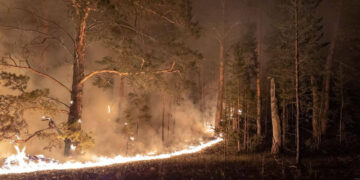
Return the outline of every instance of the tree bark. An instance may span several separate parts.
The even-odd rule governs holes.
[[[243,101],[243,105],[244,109],[243,107],[244,121],[244,128],[243,133],[244,131],[243,140],[243,144],[244,150],[247,150],[247,125],[248,127],[247,122],[247,107],[246,92],[247,91],[245,88],[244,92]]]
[[[219,42],[219,64],[219,79],[217,97],[217,102],[216,115],[215,124],[215,128],[219,130],[220,128],[220,124],[221,116],[222,112],[223,98],[224,78],[224,47],[223,42]]]
[[[323,135],[325,135],[327,130],[328,118],[329,105],[330,91],[331,72],[332,66],[332,62],[336,46],[336,43],[338,31],[340,23],[340,20],[343,3],[343,0],[339,0],[339,6],[338,14],[335,21],[335,27],[330,46],[328,54],[326,60],[325,69],[324,86],[323,105],[323,110],[321,116],[321,131]]]
[[[282,105],[282,147],[285,148],[286,146],[286,136],[288,124],[288,122],[286,114],[287,114],[286,107],[286,101],[284,101]]]
[[[344,97],[343,80],[343,71],[342,64],[340,64],[340,92],[341,100],[340,107],[339,128],[339,143],[342,144],[342,140],[343,136],[342,134],[343,128],[343,117],[344,101]]]
[[[262,11],[261,4],[259,4],[258,12],[257,27],[257,55],[256,78],[257,98],[257,114],[256,119],[257,131],[257,135],[260,136],[261,136],[261,81],[260,83],[261,77],[261,71],[262,59],[261,61],[262,55]]]
[[[85,30],[87,26],[87,19],[90,11],[89,7],[77,8],[77,14],[80,18],[80,23],[77,29],[77,34],[75,44],[75,48],[73,70],[73,79],[71,93],[71,99],[70,112],[68,117],[67,126],[70,131],[74,133],[81,130],[81,125],[82,105],[83,85],[79,83],[84,77],[85,50],[86,47],[85,42],[85,38],[86,34]],[[66,137],[65,142],[64,156],[70,155],[70,147],[72,143],[77,143],[72,141]]]
[[[301,157],[300,156],[300,127],[299,129],[300,123],[300,111],[299,92],[299,55],[298,44],[299,39],[298,28],[298,0],[295,0],[295,40],[294,45],[295,57],[294,55],[295,61],[295,85],[296,95],[295,93],[296,99],[296,164],[300,164]]]
[[[281,131],[280,118],[278,114],[278,107],[276,95],[276,89],[274,79],[275,78],[271,78],[270,87],[271,108],[272,125],[273,129],[273,136],[271,152],[273,154],[278,154],[280,153],[281,143]]]
[[[165,109],[166,101],[166,97],[167,96],[163,95],[163,99],[162,110],[162,142],[163,144],[165,139],[164,134],[164,130],[165,126],[164,128],[165,124]]]
[[[318,92],[315,78],[316,77],[312,76],[311,77],[312,92],[313,100],[312,119],[313,137],[313,138],[315,142],[316,148],[320,148],[319,147],[321,140],[321,127],[319,119],[319,103]]]

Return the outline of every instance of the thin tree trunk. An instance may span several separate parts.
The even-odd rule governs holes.
[[[271,115],[272,119],[273,135],[271,153],[274,154],[278,154],[280,153],[281,143],[281,131],[280,118],[278,114],[278,107],[276,95],[276,89],[275,85],[274,78],[271,78],[270,83],[270,89],[271,107]]]
[[[165,112],[166,98],[165,93],[163,96],[162,114],[162,142],[163,144],[165,139],[164,134],[164,129],[165,123],[164,125],[165,121]]]
[[[261,4],[259,4],[258,12],[257,27],[257,55],[256,78],[257,98],[257,114],[256,119],[257,131],[257,135],[260,136],[261,134],[261,81],[260,83],[261,77],[261,71],[262,59],[261,61],[262,55],[262,11]]]
[[[319,119],[319,103],[318,92],[315,77],[311,75],[312,94],[313,96],[313,102],[312,119],[313,136],[316,146],[317,150],[318,149],[321,141],[321,127]]]
[[[84,77],[85,52],[86,45],[85,44],[85,34],[86,36],[85,30],[87,26],[87,19],[90,11],[89,7],[77,8],[77,14],[80,18],[80,23],[77,29],[77,33],[74,50],[75,49],[73,69],[73,78],[71,94],[71,104],[67,124],[69,130],[74,133],[81,130],[81,125],[82,105],[83,85],[79,83]],[[70,155],[70,147],[72,143],[78,143],[76,142],[71,142],[71,140],[66,137],[65,142],[65,146],[64,153],[66,156]]]
[[[167,136],[169,140],[170,134],[170,123],[172,115],[171,112],[172,114],[172,106],[171,108],[172,103],[171,98],[168,103],[168,114],[167,112],[168,117],[167,120],[168,118],[167,123]]]
[[[219,54],[220,52],[219,59],[219,64],[220,62],[219,69],[219,80],[217,96],[217,107],[216,112],[215,127],[216,129],[220,129],[220,122],[221,118],[223,101],[223,97],[224,79],[223,74],[224,76],[224,47],[222,42],[219,42]]]
[[[246,89],[244,90],[243,103],[243,108],[244,120],[243,141],[243,147],[245,151],[247,148],[247,112],[246,114],[247,109],[246,94]]]
[[[268,132],[268,97],[266,97],[265,102],[265,123],[264,121],[265,125],[265,131],[264,136],[267,136]]]
[[[301,161],[300,154],[300,127],[299,129],[300,123],[300,111],[299,92],[299,58],[298,41],[299,37],[298,32],[298,0],[296,0],[295,5],[295,41],[294,45],[295,55],[295,77],[296,85],[295,83],[296,95],[296,164],[300,165],[300,159]]]
[[[335,21],[335,27],[330,46],[328,54],[326,60],[325,69],[324,86],[323,105],[322,103],[323,108],[321,116],[321,130],[323,135],[327,134],[326,133],[328,121],[329,102],[330,94],[330,86],[331,76],[332,62],[336,46],[336,43],[338,31],[340,24],[340,20],[342,9],[343,4],[343,0],[339,0],[339,6],[338,14]]]
[[[217,104],[215,124],[215,129],[219,130],[221,128],[220,125],[221,118],[223,106],[223,101],[224,81],[224,56],[225,36],[226,21],[225,14],[226,0],[221,0],[222,8],[222,17],[223,21],[222,32],[222,37],[218,37],[219,49],[219,80],[218,85],[217,100]]]
[[[237,108],[236,113],[237,111],[237,121],[236,128],[237,134],[241,135],[240,134],[240,120],[241,110],[239,113],[240,107],[240,94],[239,94],[240,92],[238,92],[237,104]],[[237,150],[239,153],[241,149],[239,148],[241,148],[240,145],[240,135],[237,139]],[[239,89],[237,90],[239,91]]]
[[[339,141],[341,145],[342,143],[343,134],[342,136],[343,127],[342,125],[343,123],[343,116],[344,102],[344,98],[343,81],[343,69],[341,63],[340,65],[340,90],[341,102],[340,107],[339,128]]]
[[[286,101],[284,101],[282,105],[282,147],[285,148],[286,146],[286,137],[288,122],[286,114],[287,114],[286,107]]]

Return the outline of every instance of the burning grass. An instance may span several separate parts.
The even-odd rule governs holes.
[[[224,158],[223,144],[221,143],[197,153],[180,156],[168,159],[154,160],[128,163],[112,165],[104,167],[100,167],[72,170],[45,171],[32,173],[8,175],[0,176],[0,179],[18,180],[19,179],[72,179],[76,180],[99,179],[180,179],[273,179],[353,179],[360,176],[359,172],[359,156],[353,157],[324,157],[304,159],[304,165],[301,169],[297,169],[291,164],[295,160],[291,157],[280,157],[276,159],[267,153],[263,154],[236,154],[228,149],[226,158]]]

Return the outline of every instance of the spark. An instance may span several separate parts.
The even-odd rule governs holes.
[[[130,137],[130,140],[133,141],[136,139],[134,137]]]
[[[241,115],[242,114],[242,110],[240,109],[238,109],[238,114]]]
[[[109,104],[107,107],[107,111],[110,115],[111,111],[111,108]]]
[[[81,125],[82,121],[81,118],[80,120],[79,118],[78,123],[80,123]]]
[[[72,144],[71,145],[70,147],[72,151],[75,151],[76,150],[76,146]]]
[[[18,139],[16,140],[18,140],[22,139],[17,135],[14,136]]]
[[[75,102],[71,100],[70,103],[71,105]]]
[[[114,157],[110,157],[94,156],[92,161],[83,162],[77,161],[68,161],[61,163],[55,160],[51,159],[43,160],[46,158],[40,158],[35,161],[30,159],[25,153],[25,147],[20,151],[19,147],[15,146],[17,154],[12,155],[5,159],[4,165],[0,169],[0,174],[8,174],[25,173],[41,171],[50,170],[55,170],[76,169],[96,167],[100,167],[131,162],[140,161],[144,161],[158,159],[164,159],[182,155],[186,154],[195,153],[212,146],[224,140],[218,136],[216,139],[206,142],[207,143],[202,142],[197,146],[189,146],[185,149],[169,153],[155,155],[155,153],[149,153],[148,155],[124,156],[119,155]],[[45,157],[40,155],[36,157]]]
[[[129,123],[125,122],[124,125],[127,126],[128,124]]]

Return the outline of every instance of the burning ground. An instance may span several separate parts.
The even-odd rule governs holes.
[[[113,165],[104,167],[88,168],[76,170],[68,170],[42,171],[33,173],[6,175],[1,175],[0,179],[11,180],[34,179],[44,180],[47,179],[56,179],[79,180],[96,179],[100,180],[117,179],[121,180],[128,179],[224,179],[312,179],[352,179],[360,176],[359,172],[360,160],[358,155],[351,155],[340,157],[327,157],[325,161],[323,156],[313,159],[308,158],[304,159],[304,165],[301,171],[294,166],[295,159],[287,156],[279,157],[275,158],[268,153],[244,154],[238,154],[229,146],[224,154],[224,143],[221,143],[194,154],[185,155],[168,159],[144,161]]]

